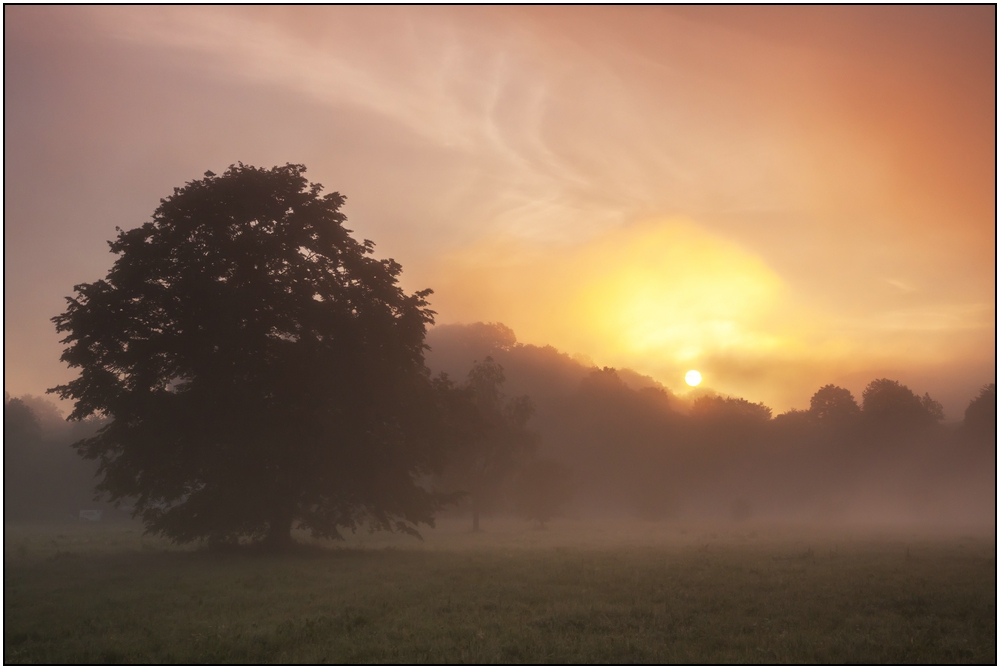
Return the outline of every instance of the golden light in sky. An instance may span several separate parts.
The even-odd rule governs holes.
[[[653,360],[661,364],[677,364],[692,360],[706,352],[736,348],[751,351],[770,350],[783,344],[759,324],[781,300],[781,281],[765,263],[737,245],[706,232],[690,222],[674,221],[654,221],[599,240],[589,248],[585,265],[594,267],[589,280],[580,281],[576,314],[582,327],[591,332],[600,332],[607,347],[588,346],[597,353],[618,353],[632,361],[640,359]]]
[[[447,258],[428,282],[440,288],[435,304],[445,315],[464,311],[466,321],[501,321],[513,329],[521,341],[553,345],[560,350],[588,355],[606,365],[634,368],[657,378],[680,378],[694,366],[737,353],[761,360],[774,355],[795,355],[807,347],[793,321],[806,313],[794,304],[781,278],[759,255],[689,219],[655,218],[597,235],[558,254],[538,254],[528,245],[495,239]],[[713,374],[713,383],[727,392],[739,392],[724,384],[730,376]],[[533,300],[519,299],[523,295],[533,295]]]
[[[699,371],[695,370],[691,370],[686,373],[685,377],[685,381],[688,385],[693,387],[699,385],[702,380],[702,376]]]
[[[63,309],[66,287],[100,276],[108,264],[106,240],[143,222],[169,188],[241,160],[261,167],[304,162],[310,179],[345,194],[350,228],[402,265],[405,290],[431,289],[438,323],[503,322],[522,342],[590,358],[599,366],[628,367],[668,384],[694,366],[710,369],[713,390],[765,402],[777,412],[804,405],[817,387],[834,382],[858,394],[872,378],[887,377],[928,390],[957,419],[978,387],[995,377],[995,6],[958,7],[237,7],[6,7],[5,11],[7,158],[19,167],[5,175],[6,215],[5,296],[5,388],[13,394],[38,393],[67,379],[51,317]]]

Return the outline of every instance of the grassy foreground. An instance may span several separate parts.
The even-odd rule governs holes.
[[[339,546],[280,557],[173,549],[163,541],[142,538],[138,525],[6,527],[4,566],[4,664],[247,663],[803,663],[996,664],[996,538],[954,535],[935,539],[902,534],[826,536],[728,527],[714,532],[655,524],[558,522],[548,531],[531,530],[527,524],[493,521],[482,534],[470,535],[465,523],[446,523],[419,542],[409,537],[361,535]]]

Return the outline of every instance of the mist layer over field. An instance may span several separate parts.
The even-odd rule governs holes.
[[[677,393],[631,370],[599,369],[552,349],[518,344],[513,331],[492,323],[469,326],[440,326],[429,333],[428,364],[456,376],[476,359],[491,355],[504,366],[509,394],[531,396],[539,409],[531,426],[538,431],[541,452],[573,470],[574,496],[571,506],[579,514],[634,516],[639,518],[742,522],[754,518],[820,526],[851,524],[992,527],[995,518],[994,431],[987,420],[983,433],[973,436],[974,428],[923,416],[913,393],[890,383],[877,386],[895,397],[882,416],[873,391],[863,412],[846,389],[839,389],[846,413],[841,416],[817,400],[811,409],[774,415],[769,408],[750,399],[723,397],[706,388]],[[810,398],[802,397],[802,406],[810,407]]]

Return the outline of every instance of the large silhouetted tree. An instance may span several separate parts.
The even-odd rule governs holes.
[[[363,525],[414,532],[417,523],[431,523],[441,497],[416,485],[415,478],[438,467],[446,440],[442,433],[448,381],[431,379],[423,361],[425,329],[433,318],[426,301],[429,290],[407,295],[396,282],[401,269],[397,262],[372,258],[373,242],[353,240],[340,209],[346,198],[307,181],[301,164],[264,169],[238,164],[219,176],[209,172],[163,199],[149,223],[121,233],[109,245],[118,258],[105,279],[77,286],[65,312],[53,319],[67,346],[61,359],[80,372],[77,378],[51,391],[76,401],[72,419],[104,414],[111,420],[97,435],[76,444],[82,456],[99,460],[102,480],[98,487],[114,501],[130,499],[149,530],[182,542],[198,539],[227,542],[249,537],[279,546],[290,544],[292,526],[309,527],[315,536],[338,537],[338,529]]]

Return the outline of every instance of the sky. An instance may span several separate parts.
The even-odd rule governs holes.
[[[140,7],[4,6],[4,385],[12,395],[36,394],[75,375],[58,360],[62,347],[49,319],[62,311],[74,285],[103,278],[114,260],[105,241],[144,222],[173,188],[239,161],[258,166],[305,163],[310,179],[347,196],[348,227],[403,266],[402,284],[409,291],[430,287],[438,323],[503,322],[525,343],[548,345],[601,366],[631,367],[682,393],[687,369],[701,370],[706,388],[766,403],[777,412],[806,407],[813,392],[830,382],[860,393],[872,378],[892,377],[943,402],[948,420],[960,420],[969,401],[996,376],[996,75],[995,6],[632,7],[253,7],[195,6]]]

